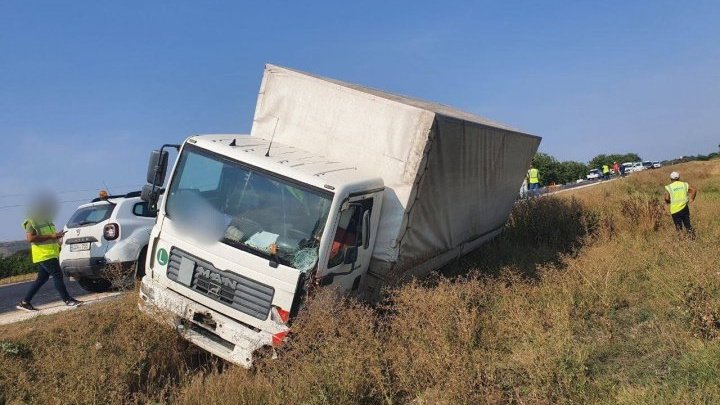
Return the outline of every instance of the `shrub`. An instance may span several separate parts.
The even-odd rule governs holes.
[[[8,277],[36,272],[37,270],[33,264],[28,251],[27,250],[18,252],[6,257],[0,257],[0,278],[4,278]]]

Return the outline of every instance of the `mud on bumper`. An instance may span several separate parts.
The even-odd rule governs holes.
[[[187,340],[209,352],[235,364],[248,368],[252,366],[253,354],[257,349],[272,345],[272,334],[258,329],[223,315],[183,296],[159,284],[146,276],[142,281],[140,292],[141,301],[140,308],[145,312],[162,318],[176,328]]]

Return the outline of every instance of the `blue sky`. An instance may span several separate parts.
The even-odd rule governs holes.
[[[248,132],[264,63],[269,62],[459,107],[544,137],[541,149],[563,160],[587,160],[599,153],[633,151],[651,160],[715,151],[720,141],[720,5],[717,1],[669,2],[665,1],[391,2],[348,2],[50,1],[0,0],[0,197],[0,240],[21,238],[22,206],[24,195],[39,184],[50,185],[66,201],[85,199],[106,185],[115,193],[141,186],[149,150],[165,142],[177,142],[194,133]],[[78,203],[67,202],[57,222],[62,224]]]

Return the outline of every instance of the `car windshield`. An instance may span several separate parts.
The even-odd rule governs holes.
[[[317,259],[318,243],[330,209],[332,193],[270,174],[191,145],[187,145],[179,158],[177,169],[170,186],[166,204],[166,215],[174,222],[185,223],[194,234],[203,232],[211,235],[212,239],[254,254],[274,260],[305,272],[313,267]]]
[[[110,216],[115,206],[109,203],[103,203],[101,204],[80,208],[72,215],[67,224],[67,228],[76,228],[84,226],[93,225],[107,220]]]

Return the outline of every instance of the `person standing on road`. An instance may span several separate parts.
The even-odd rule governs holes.
[[[607,164],[603,164],[602,169],[603,176],[603,180],[609,180],[609,174],[610,170],[608,165]]]
[[[613,172],[615,175],[619,175],[620,173],[620,167],[618,163],[619,162],[614,162],[613,165]]]
[[[664,200],[669,206],[670,211],[676,230],[680,231],[684,228],[689,234],[694,235],[694,231],[691,225],[689,209],[688,204],[694,201],[697,193],[697,190],[686,182],[680,181],[680,176],[678,172],[672,172],[670,176],[673,183],[665,186],[665,193]]]
[[[52,220],[57,211],[57,204],[54,197],[46,194],[41,196],[31,204],[28,218],[22,223],[26,234],[26,240],[30,243],[32,260],[38,267],[37,279],[32,284],[25,297],[17,306],[18,309],[29,311],[37,311],[31,303],[34,296],[51,276],[53,279],[55,288],[66,305],[72,307],[77,306],[82,303],[69,295],[63,280],[63,274],[58,260],[60,248],[59,243],[65,232],[58,232]]]
[[[527,178],[528,189],[530,193],[528,193],[532,196],[536,196],[540,187],[539,180],[539,170],[533,166],[528,170],[526,178]]]

